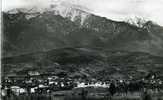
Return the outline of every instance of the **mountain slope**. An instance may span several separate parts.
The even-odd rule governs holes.
[[[134,51],[147,52],[151,54],[156,55],[163,56],[163,38],[162,36],[163,32],[163,28],[157,25],[151,23],[150,26],[147,21],[145,28],[140,28],[136,26],[123,22],[118,22],[110,20],[109,19],[94,15],[83,10],[84,9],[75,5],[70,5],[64,3],[57,5],[51,5],[50,8],[47,8],[40,11],[38,8],[18,9],[13,10],[3,14],[4,22],[3,56],[11,56],[40,51],[46,51],[51,49],[55,49],[67,47],[74,47],[93,48],[97,47],[105,49],[117,50]]]

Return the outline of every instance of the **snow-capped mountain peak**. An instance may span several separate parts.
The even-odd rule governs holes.
[[[69,3],[63,2],[61,3],[57,3],[57,4],[55,3],[50,5],[50,7],[46,10],[51,11],[56,15],[60,15],[65,18],[68,18],[72,21],[78,21],[76,20],[80,21],[80,24],[83,24],[85,20],[85,19],[89,17],[90,13],[86,12],[87,10],[88,12],[88,9],[78,5],[74,5]]]
[[[62,0],[61,1],[57,0],[53,0],[50,4],[49,2],[49,5],[45,7],[41,7],[33,6],[26,8],[21,8],[13,9],[7,12],[10,14],[14,14],[20,12],[26,13],[27,14],[27,18],[29,19],[33,17],[28,17],[31,16],[36,15],[36,13],[42,14],[42,13],[46,12],[50,12],[51,14],[58,15],[62,16],[62,17],[70,19],[72,21],[76,21],[82,25],[83,25],[83,24],[85,20],[86,19],[90,16],[88,15],[92,15],[89,13],[89,9],[86,8],[79,5],[75,5],[67,2],[62,2]]]

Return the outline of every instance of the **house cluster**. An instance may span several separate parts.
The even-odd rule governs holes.
[[[137,80],[132,79],[128,80],[122,79],[114,79],[106,81],[95,80],[81,79],[82,78],[78,79],[74,78],[66,77],[63,75],[57,75],[45,74],[41,74],[37,72],[29,72],[27,76],[15,76],[5,77],[2,82],[1,91],[2,89],[1,95],[4,96],[27,94],[46,94],[51,93],[57,91],[66,90],[70,90],[74,88],[81,88],[92,87],[96,88],[100,87],[105,88],[112,88],[111,86],[116,87],[111,90],[113,90],[117,92],[140,91],[140,90],[149,89],[156,90],[158,91],[163,89],[163,81],[159,79],[157,79],[153,76],[152,76],[149,78],[148,79],[144,78]]]
[[[3,78],[1,89],[2,87],[2,94],[0,95],[4,96],[8,94],[10,95],[12,94],[16,95],[25,94],[38,93],[36,94],[46,93],[50,93],[54,91],[66,90],[74,88],[76,85],[72,79],[67,77],[60,77],[56,75],[46,74],[41,74],[38,72],[34,72],[30,71],[29,73],[28,71],[28,75],[20,76],[7,76]]]
[[[77,87],[74,88],[80,88],[93,87],[97,88],[100,87],[105,88],[109,88],[109,84],[110,85],[108,82],[104,82],[99,81],[95,82],[77,82]]]

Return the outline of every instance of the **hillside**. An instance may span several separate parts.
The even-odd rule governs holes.
[[[61,48],[63,49],[59,49],[51,50],[47,52],[42,52],[29,54],[18,56],[13,57],[9,57],[2,59],[3,64],[2,65],[4,69],[4,74],[7,75],[13,73],[18,74],[16,75],[24,74],[31,70],[36,70],[42,73],[55,73],[64,72],[70,77],[78,77],[93,78],[100,79],[117,78],[119,77],[124,78],[128,78],[131,76],[135,78],[139,78],[144,76],[148,74],[150,72],[154,72],[160,74],[158,75],[162,75],[163,67],[162,69],[163,63],[163,58],[161,57],[153,56],[149,54],[145,53],[137,52],[113,51],[107,50],[94,49],[78,48]]]

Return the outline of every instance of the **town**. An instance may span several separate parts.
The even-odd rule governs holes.
[[[162,92],[163,88],[163,81],[157,78],[154,74],[148,75],[148,77],[137,80],[131,79],[118,79],[120,80],[109,79],[105,81],[93,79],[89,79],[77,78],[66,77],[65,73],[63,72],[57,75],[53,74],[40,74],[39,72],[35,71],[29,71],[27,75],[21,76],[8,76],[3,78],[5,79],[2,79],[2,83],[1,90],[2,90],[1,95],[3,97],[10,97],[11,95],[15,95],[19,96],[20,95],[39,94],[51,94],[54,92],[59,91],[63,91],[77,89],[81,88],[81,92],[79,94],[77,94],[78,92],[73,93],[76,95],[81,95],[84,94],[84,95],[88,94],[89,91],[83,91],[82,89],[90,87],[97,88],[102,88],[106,89],[106,92],[109,92],[109,95],[114,95],[114,94],[118,95],[122,95],[124,94],[138,92],[143,91],[150,90],[154,93]],[[82,93],[82,92],[86,92],[86,94]]]

